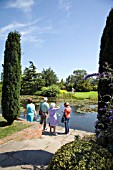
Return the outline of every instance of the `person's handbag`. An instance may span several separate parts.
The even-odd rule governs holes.
[[[41,115],[42,118],[46,118],[46,113],[44,112],[42,112]]]
[[[38,120],[37,119],[37,115],[35,110],[34,115],[34,121]]]
[[[65,116],[63,115],[61,119],[61,122],[64,123],[65,121]]]
[[[39,115],[42,115],[42,110],[40,108],[39,113]]]

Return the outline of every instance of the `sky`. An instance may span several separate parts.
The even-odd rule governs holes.
[[[31,66],[30,65],[29,61],[32,61],[36,67],[38,73],[45,69],[51,68],[55,73],[59,79],[59,80],[63,79],[64,80],[70,75],[72,75],[74,70],[86,70],[88,74],[98,72],[98,68],[100,45],[101,37],[103,33],[103,30],[106,24],[106,21],[110,11],[113,6],[113,0],[0,0],[0,64],[0,72],[2,72],[2,65],[4,61],[4,57],[5,43],[7,39],[9,32],[14,31],[18,31],[21,36],[21,52],[22,54],[21,59],[22,71],[27,67]]]

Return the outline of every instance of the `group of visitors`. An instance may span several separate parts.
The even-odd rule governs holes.
[[[55,135],[57,135],[56,131],[56,127],[58,123],[57,112],[57,111],[61,108],[54,103],[55,102],[50,103],[50,106],[47,101],[48,101],[47,97],[44,97],[43,102],[40,103],[38,110],[39,110],[40,120],[40,124],[44,125],[43,126],[43,131],[47,130],[46,126],[47,122],[47,118],[49,118],[49,122],[50,132],[54,134]],[[64,105],[65,108],[64,109],[62,112],[62,116],[64,117],[64,122],[63,122],[65,125],[65,134],[69,134],[69,126],[70,114],[72,110],[71,107],[70,107],[68,102],[65,102]],[[24,116],[26,115],[27,119],[27,121],[33,122],[34,118],[35,113],[36,115],[35,104],[33,104],[32,99],[28,99],[28,105],[27,103],[26,108]]]

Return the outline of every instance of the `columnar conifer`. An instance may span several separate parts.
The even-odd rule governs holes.
[[[3,73],[3,79],[2,96],[2,114],[5,119],[6,119],[9,124],[12,124],[15,119],[19,116],[20,112],[20,98],[19,100],[20,95],[21,69],[21,48],[20,39],[20,35],[18,32],[14,31],[9,33],[6,41],[4,55]]]
[[[113,153],[113,143],[112,145],[113,137],[113,121],[111,118],[111,117],[113,113],[113,106],[112,108],[113,102],[113,77],[112,79],[113,73],[113,9],[111,9],[108,17],[107,18],[105,27],[103,31],[103,34],[101,38],[100,52],[99,59],[99,72],[101,76],[101,79],[99,80],[98,91],[98,114],[97,116],[98,120],[96,124],[96,132],[99,143],[106,147],[107,146]]]

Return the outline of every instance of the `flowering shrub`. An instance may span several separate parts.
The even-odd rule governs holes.
[[[60,90],[60,94],[67,93],[67,90]]]
[[[104,68],[105,72],[101,73],[96,73],[89,75],[88,75],[83,79],[85,80],[90,77],[93,76],[97,76],[98,80],[99,78],[98,93],[98,112],[97,117],[98,119],[96,123],[95,121],[96,134],[97,138],[97,142],[104,147],[107,147],[112,154],[113,152],[113,68],[112,70],[106,62]]]

